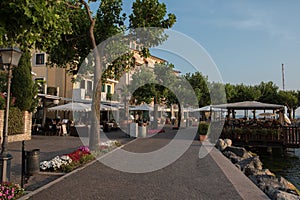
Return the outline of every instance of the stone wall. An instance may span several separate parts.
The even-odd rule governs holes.
[[[24,120],[24,125],[23,134],[11,135],[8,136],[8,142],[13,142],[27,140],[31,140],[31,135],[32,117],[32,113],[25,111],[24,114],[23,118]],[[0,128],[1,142],[2,144],[3,137],[4,121],[4,110],[0,110]]]

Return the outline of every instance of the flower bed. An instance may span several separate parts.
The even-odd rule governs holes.
[[[19,184],[6,183],[2,183],[1,185],[0,183],[0,199],[3,200],[12,200],[17,199],[24,194],[24,189],[21,188]]]
[[[40,169],[41,171],[54,172],[69,172],[82,165],[93,160],[98,156],[108,152],[113,148],[121,145],[118,141],[114,140],[113,141],[109,140],[109,141],[100,143],[98,151],[92,152],[90,150],[87,146],[82,146],[80,147],[76,150],[69,154],[64,155],[55,157],[49,161],[44,161],[40,162]]]

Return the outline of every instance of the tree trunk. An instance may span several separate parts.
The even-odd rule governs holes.
[[[101,79],[102,68],[101,64],[100,53],[98,49],[97,48],[96,42],[94,34],[94,30],[96,19],[92,17],[92,14],[89,5],[83,0],[81,0],[81,2],[84,6],[86,10],[86,12],[91,22],[89,30],[89,35],[91,42],[94,55],[95,62],[94,77],[94,81],[93,90],[94,92],[92,100],[91,122],[91,127],[89,137],[89,146],[91,150],[96,150],[100,142],[100,115],[101,93],[101,86],[102,88]]]
[[[154,125],[154,129],[158,129],[158,121],[157,123],[158,117],[158,108],[157,97],[154,97],[154,119],[153,123]]]

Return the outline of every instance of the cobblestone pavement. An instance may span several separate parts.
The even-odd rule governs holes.
[[[267,199],[263,193],[256,187],[224,157],[220,156],[216,151],[212,154],[208,154],[205,158],[199,159],[198,154],[201,145],[199,141],[194,141],[187,151],[177,160],[170,165],[159,170],[148,173],[128,173],[115,170],[97,161],[76,172],[70,174],[61,178],[39,191],[34,192],[22,198],[25,199],[72,199],[79,199],[83,200],[94,199],[206,199]],[[124,150],[135,152],[147,152],[161,147],[169,143],[175,133],[174,131],[167,131],[151,138],[139,138],[125,145]],[[233,172],[231,176],[225,174],[229,172]],[[223,162],[226,164],[221,168]],[[243,187],[243,189],[236,189],[239,187]],[[217,153],[219,156],[212,156]],[[116,149],[112,154],[118,151]],[[240,181],[234,182],[235,179]],[[244,194],[240,193],[244,190]]]

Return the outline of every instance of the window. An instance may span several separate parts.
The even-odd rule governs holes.
[[[105,92],[105,84],[102,84],[102,90],[100,91]]]
[[[38,93],[42,94],[46,94],[46,87],[47,89],[45,78],[43,77],[39,77],[41,78],[35,78],[35,82],[37,83],[38,89]]]
[[[107,85],[107,93],[109,93],[110,95],[111,91],[111,85]]]
[[[92,81],[87,81],[87,95],[91,97],[92,95],[93,88],[92,87],[93,83],[92,85]]]
[[[46,60],[45,53],[36,53],[35,56],[35,65],[41,66],[45,66],[46,62]]]
[[[85,89],[85,80],[81,80],[80,84],[80,88],[83,89]]]

